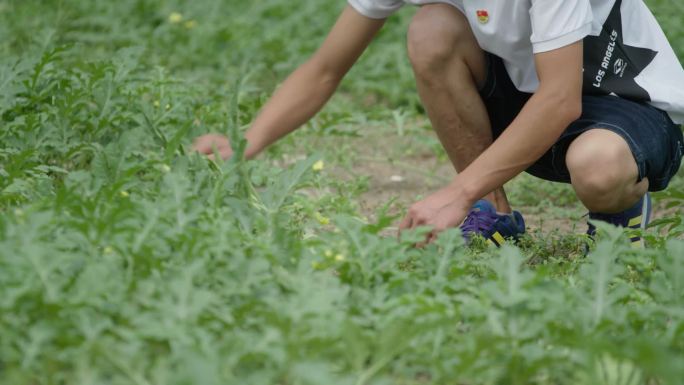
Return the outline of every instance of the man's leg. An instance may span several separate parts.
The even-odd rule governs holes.
[[[628,145],[622,137],[611,131],[604,129],[592,129],[581,134],[571,143],[566,155],[566,164],[570,173],[571,183],[578,197],[590,212],[605,213],[618,213],[634,205],[648,191],[649,181],[645,178],[637,184],[638,170],[636,162]]]
[[[452,6],[444,4],[427,4],[419,9],[411,22],[408,33],[408,53],[415,74],[418,92],[434,128],[439,138],[457,172],[462,171],[492,143],[492,134],[487,111],[478,90],[486,79],[486,55],[479,46],[464,15]],[[511,213],[511,208],[501,187],[485,197],[495,205],[498,212]]]

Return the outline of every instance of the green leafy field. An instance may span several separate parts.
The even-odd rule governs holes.
[[[509,185],[512,204],[541,219],[518,247],[488,248],[480,244],[466,248],[454,229],[423,250],[411,246],[422,237],[420,230],[397,240],[392,229],[405,206],[448,178],[438,168],[448,162],[430,128],[418,99],[404,48],[406,27],[414,10],[407,7],[391,20],[342,85],[340,92],[310,124],[276,145],[256,161],[241,161],[241,133],[278,83],[316,49],[345,2],[265,0],[118,0],[0,0],[0,384],[175,384],[396,384],[681,385],[684,380],[684,175],[681,171],[667,191],[656,195],[660,218],[647,233],[648,249],[632,250],[623,231],[606,226],[586,259],[583,211],[568,186],[544,183],[524,175]],[[224,132],[238,145],[238,156],[225,163],[213,163],[188,152],[193,137],[206,132]],[[680,56],[684,60],[684,8],[679,1],[648,1]],[[373,164],[403,175],[421,175],[416,190],[376,182]],[[564,218],[544,225],[546,217]]]

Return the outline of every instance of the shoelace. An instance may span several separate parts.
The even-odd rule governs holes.
[[[464,236],[468,237],[473,233],[477,234],[481,234],[485,230],[491,229],[498,218],[497,214],[480,210],[471,210],[465,220],[461,227],[461,230]]]

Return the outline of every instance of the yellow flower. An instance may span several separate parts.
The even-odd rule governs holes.
[[[315,171],[319,171],[323,170],[324,166],[324,164],[323,160],[319,160],[313,164],[312,169]]]
[[[165,173],[167,173],[171,171],[171,169],[169,165],[163,164],[162,163],[161,170]]]
[[[314,215],[317,221],[322,225],[327,225],[330,223],[330,219],[324,216],[317,212],[315,212]]]
[[[338,254],[335,256],[335,260],[338,261],[343,261],[345,260],[345,256],[341,254]]]
[[[160,102],[157,100],[156,99],[153,103],[154,107],[158,108],[160,106]]]
[[[184,23],[184,27],[187,29],[193,29],[197,24],[195,20],[189,20]]]
[[[121,191],[120,192],[120,196],[124,198],[125,198],[129,197],[129,193],[127,191],[123,190]]]
[[[326,250],[324,254],[325,256],[329,258],[333,256],[333,254],[331,250]]]
[[[108,246],[104,248],[103,252],[106,254],[110,254],[114,252],[113,248],[109,246]]]
[[[172,12],[169,16],[168,20],[169,20],[170,23],[175,24],[180,23],[183,19],[183,15],[177,12]]]

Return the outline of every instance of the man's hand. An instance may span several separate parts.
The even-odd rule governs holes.
[[[222,159],[226,160],[232,156],[233,152],[228,138],[219,134],[207,134],[197,137],[192,145],[193,150],[199,152],[200,154],[207,155],[210,159],[214,160],[214,147]]]
[[[399,226],[400,231],[406,229],[410,229],[421,226],[433,227],[431,231],[428,235],[427,242],[434,241],[439,233],[451,227],[459,226],[472,206],[473,202],[461,193],[453,184],[439,190],[422,200],[414,204],[409,208],[408,213]]]

